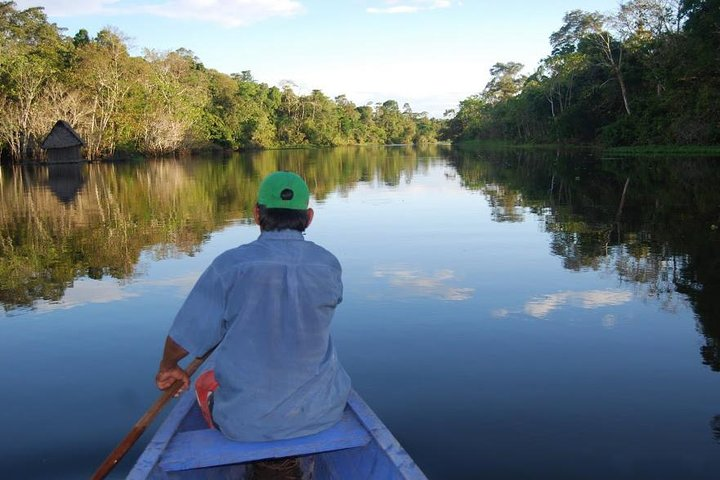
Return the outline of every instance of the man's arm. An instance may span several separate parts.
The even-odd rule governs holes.
[[[189,385],[189,377],[185,371],[179,367],[178,362],[188,355],[188,351],[178,344],[169,336],[167,336],[164,349],[163,355],[156,378],[156,384],[159,389],[164,390],[168,388],[177,380],[183,381],[183,383],[178,393],[188,389]]]

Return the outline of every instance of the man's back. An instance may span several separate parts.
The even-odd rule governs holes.
[[[215,375],[220,386],[215,393],[213,417],[225,435],[236,440],[268,440],[312,434],[330,426],[341,417],[350,387],[350,380],[338,362],[329,331],[333,311],[342,298],[341,268],[336,258],[326,250],[308,241],[297,230],[264,231],[257,241],[228,251],[217,258],[199,280],[180,311],[169,335],[191,353],[201,354],[223,339],[215,354]]]

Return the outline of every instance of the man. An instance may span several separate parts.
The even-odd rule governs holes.
[[[304,239],[303,233],[313,220],[314,212],[309,207],[309,190],[302,178],[292,172],[275,172],[264,179],[260,185],[254,217],[262,232],[257,240],[227,251],[217,257],[199,279],[178,313],[169,332],[156,380],[159,389],[166,389],[176,380],[183,381],[182,391],[189,387],[189,379],[177,362],[189,354],[199,357],[217,345],[214,355],[214,377],[206,375],[198,383],[215,392],[199,392],[199,400],[210,420],[226,436],[237,441],[265,441],[309,435],[330,427],[341,418],[350,388],[350,379],[338,361],[329,333],[330,323],[335,309],[342,298],[341,268],[337,259],[325,249]]]

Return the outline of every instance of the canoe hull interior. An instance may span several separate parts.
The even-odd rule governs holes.
[[[154,436],[128,476],[128,480],[153,479],[244,479],[250,469],[249,465],[256,460],[298,456],[306,477],[315,480],[395,479],[422,480],[426,478],[402,447],[362,399],[353,391],[350,396],[344,417],[335,427],[311,436],[273,442],[244,443],[229,441],[216,431],[207,428],[191,395],[184,395]]]
[[[377,447],[369,446],[346,449],[301,457],[301,462],[305,474],[303,478],[318,480],[391,479],[419,478],[421,477],[409,477],[399,474],[397,467],[379,452]],[[247,478],[250,471],[249,463],[244,463],[177,471],[166,472],[157,467],[147,479],[188,480],[234,480]]]

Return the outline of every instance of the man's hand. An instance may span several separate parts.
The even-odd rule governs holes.
[[[156,385],[160,390],[164,390],[172,386],[175,381],[178,380],[182,381],[181,391],[187,390],[189,386],[189,376],[177,365],[171,368],[159,370],[156,376]]]
[[[177,362],[188,354],[186,350],[176,343],[169,335],[166,340],[163,357],[160,363],[159,369],[155,379],[157,387],[161,390],[165,390],[171,387],[175,381],[180,380],[182,384],[175,397],[189,388],[190,380],[188,375],[183,369],[179,367]]]

